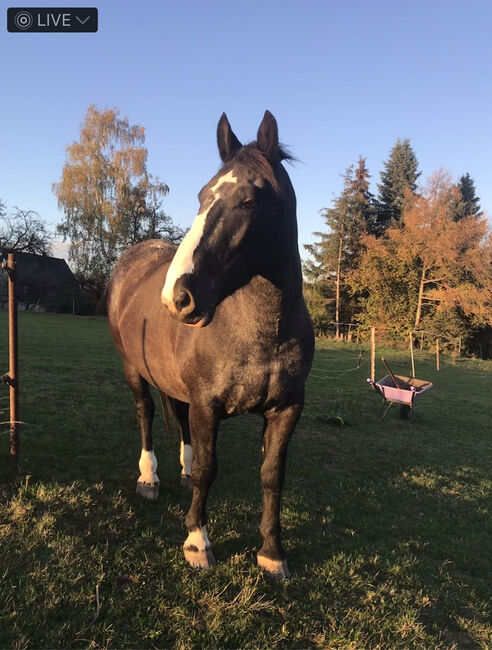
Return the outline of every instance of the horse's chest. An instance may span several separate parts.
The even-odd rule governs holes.
[[[287,351],[280,348],[272,354],[271,349],[267,355],[260,350],[250,349],[246,358],[242,357],[225,361],[222,367],[217,369],[215,391],[215,399],[221,403],[226,414],[230,416],[249,411],[264,410],[282,402],[286,395],[292,392],[299,382],[302,371],[299,355],[294,353],[292,349]]]

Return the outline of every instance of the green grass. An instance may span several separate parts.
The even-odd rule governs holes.
[[[366,385],[367,367],[340,375],[355,365],[361,346],[331,343],[319,344],[307,390],[306,408],[290,446],[282,516],[283,536],[293,577],[280,583],[265,576],[255,567],[255,553],[259,547],[261,420],[251,415],[223,422],[219,442],[219,473],[209,500],[209,533],[218,564],[211,572],[195,572],[186,565],[181,548],[186,535],[184,519],[191,495],[179,486],[178,438],[164,437],[160,413],[154,425],[161,491],[158,503],[145,503],[134,495],[140,444],[131,398],[104,319],[20,313],[21,448],[20,477],[13,483],[8,480],[8,435],[6,425],[0,427],[0,466],[5,468],[0,492],[0,648],[189,648],[193,647],[262,648],[491,648],[492,539],[492,430],[490,412],[492,363],[441,358],[441,372],[436,372],[431,355],[416,354],[416,376],[435,382],[435,387],[421,398],[412,421],[400,420],[397,406],[381,421],[381,399]],[[397,374],[409,373],[408,352],[380,349]],[[7,315],[0,312],[0,361],[7,372]],[[7,388],[0,391],[0,408],[7,408],[0,421],[8,419]],[[377,377],[386,374],[378,364]]]

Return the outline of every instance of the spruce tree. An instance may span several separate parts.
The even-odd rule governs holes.
[[[384,162],[385,169],[380,173],[381,182],[378,186],[379,193],[378,202],[377,227],[381,233],[393,223],[400,223],[406,190],[410,189],[414,194],[417,188],[417,180],[420,175],[418,171],[418,161],[408,139],[398,139],[391,151],[388,160]]]
[[[457,221],[464,217],[473,216],[479,216],[481,213],[481,209],[479,203],[480,198],[476,196],[476,192],[474,182],[468,172],[460,177],[457,187],[459,191],[459,199],[460,199],[455,211],[453,211],[453,220]]]
[[[345,276],[356,265],[361,252],[361,239],[362,235],[373,231],[374,219],[374,198],[369,189],[369,174],[365,164],[365,158],[360,157],[356,168],[350,166],[346,171],[344,178],[344,187],[341,193],[334,199],[332,207],[322,209],[321,213],[330,232],[317,232],[313,234],[319,239],[315,243],[305,246],[311,257],[304,263],[304,273],[306,280],[306,298],[316,329],[321,330],[333,319],[336,324],[336,336],[340,335],[340,323],[352,318],[354,301],[348,294],[345,284]]]
[[[350,181],[350,209],[352,213],[354,221],[358,223],[358,229],[369,233],[373,233],[376,227],[377,212],[374,195],[369,191],[369,180],[371,176],[366,166],[366,159],[360,155],[358,164],[353,173],[353,177]]]

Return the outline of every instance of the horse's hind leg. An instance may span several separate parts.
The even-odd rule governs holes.
[[[135,397],[136,414],[141,433],[142,444],[139,462],[140,476],[137,482],[136,493],[149,500],[157,500],[159,492],[159,480],[156,473],[157,463],[153,449],[152,432],[152,424],[154,413],[154,403],[150,393],[149,384],[137,371],[131,364],[125,362],[124,366],[127,382]]]
[[[181,436],[180,451],[180,463],[182,468],[181,473],[181,484],[185,487],[192,489],[191,479],[192,459],[192,453],[191,438],[189,422],[189,404],[188,404],[175,399],[173,401],[176,415],[179,422]]]
[[[288,443],[302,410],[302,403],[290,406],[280,411],[273,411],[265,415],[265,425],[263,439],[263,461],[261,469],[261,477],[263,492],[262,516],[260,530],[263,540],[263,545],[257,556],[258,566],[275,577],[287,577],[289,573],[284,551],[281,544],[280,511],[280,500],[284,479]]]

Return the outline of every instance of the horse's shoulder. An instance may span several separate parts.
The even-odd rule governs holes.
[[[120,257],[112,273],[108,288],[108,311],[110,318],[118,312],[119,303],[128,299],[138,290],[145,292],[144,286],[149,278],[157,273],[161,273],[165,271],[175,254],[177,246],[164,240],[154,239],[141,242],[127,249]]]

